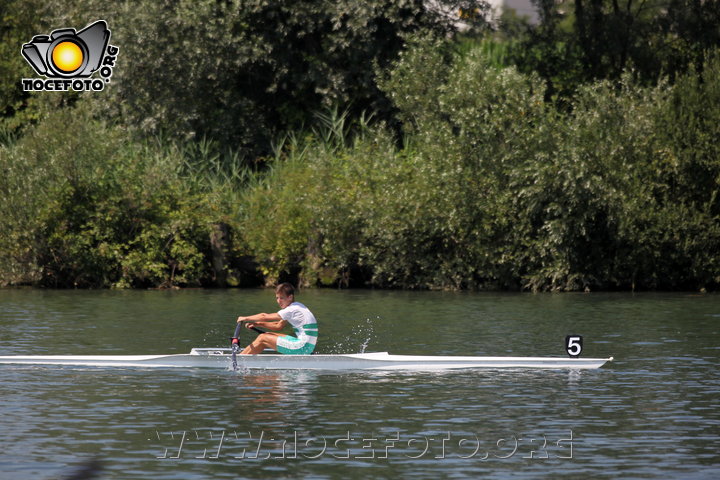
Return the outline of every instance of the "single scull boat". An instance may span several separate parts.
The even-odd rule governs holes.
[[[598,368],[614,358],[511,357],[481,356],[436,356],[392,355],[385,352],[374,353],[291,355],[273,354],[237,355],[237,368],[242,369],[297,369],[320,370],[433,370],[479,368],[556,369],[591,369]],[[37,356],[0,356],[0,364],[64,365],[87,366],[136,367],[169,368],[177,367],[194,368],[208,367],[233,369],[233,350],[226,348],[193,348],[189,354],[149,355]]]

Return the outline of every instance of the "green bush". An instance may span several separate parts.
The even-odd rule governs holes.
[[[211,284],[213,273],[210,266],[210,234],[214,223],[227,221],[234,215],[226,209],[238,188],[228,180],[231,176],[220,166],[214,171],[205,160],[206,172],[193,167],[195,153],[191,150],[169,146],[164,148],[133,142],[122,128],[105,125],[95,120],[82,109],[64,109],[49,117],[12,146],[4,147],[0,152],[0,168],[4,173],[1,184],[3,201],[0,212],[0,225],[4,233],[0,240],[0,277],[5,284],[29,283],[55,287],[163,287]]]
[[[496,51],[483,42],[468,42],[458,49],[446,41],[416,37],[386,72],[379,67],[377,83],[395,107],[402,133],[380,121],[331,109],[323,111],[308,128],[282,137],[266,170],[249,170],[242,155],[209,138],[183,142],[166,136],[140,141],[122,125],[98,121],[97,104],[81,98],[43,116],[21,136],[6,129],[0,152],[0,283],[68,287],[170,287],[214,284],[219,269],[230,285],[244,284],[256,263],[267,284],[288,278],[304,285],[372,286],[388,288],[573,290],[596,289],[714,289],[720,282],[720,54],[711,55],[695,70],[652,87],[641,85],[628,72],[615,82],[602,81],[582,86],[560,108],[543,100],[547,85],[536,75],[504,67]]]
[[[673,86],[642,87],[626,74],[620,83],[600,82],[580,88],[568,114],[543,101],[544,82],[497,64],[480,45],[455,54],[439,42],[418,41],[402,54],[391,73],[380,82],[398,109],[406,131],[401,149],[381,124],[352,137],[337,117],[334,128],[293,136],[272,164],[272,170],[247,191],[244,230],[249,247],[270,279],[296,274],[307,284],[354,284],[409,288],[520,288],[532,290],[557,290],[661,288],[712,288],[718,284],[718,176],[717,115],[717,59],[705,64],[703,77],[689,76]]]

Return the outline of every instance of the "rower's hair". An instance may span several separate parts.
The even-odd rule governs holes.
[[[285,282],[287,283],[282,283],[278,285],[277,286],[275,290],[276,293],[280,293],[284,295],[286,297],[294,296],[295,290],[292,284]]]

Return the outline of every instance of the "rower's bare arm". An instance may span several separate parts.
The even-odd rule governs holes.
[[[283,320],[278,313],[260,313],[246,317],[242,316],[238,317],[237,321],[238,323],[243,322],[263,323],[270,322],[275,322]]]
[[[283,330],[288,324],[286,321],[281,319],[281,320],[275,322],[271,322],[263,323],[259,325],[268,330],[277,331]]]

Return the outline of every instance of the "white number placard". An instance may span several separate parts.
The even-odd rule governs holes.
[[[565,347],[566,351],[570,357],[579,357],[583,349],[583,337],[579,335],[568,335],[565,339]]]

